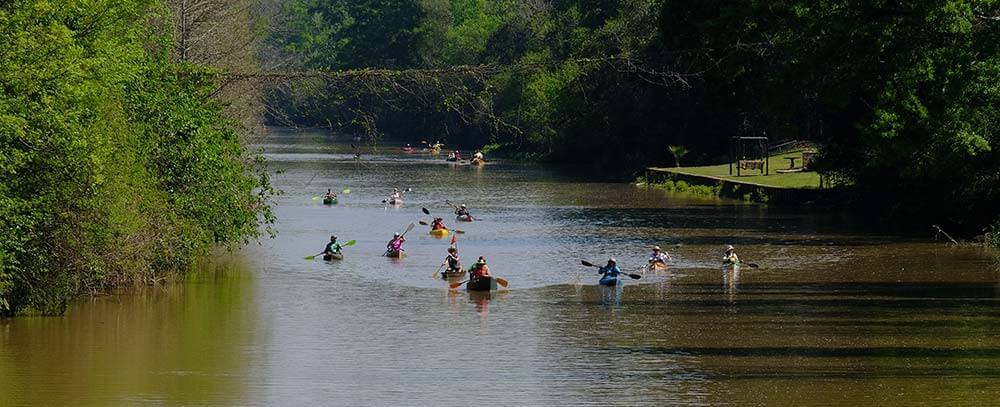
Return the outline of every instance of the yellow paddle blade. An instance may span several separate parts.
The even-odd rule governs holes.
[[[501,287],[507,288],[509,283],[506,279],[501,278],[497,277],[494,277],[494,278]]]
[[[351,193],[351,189],[347,188],[348,189],[344,189],[343,192],[345,194],[349,194]]]

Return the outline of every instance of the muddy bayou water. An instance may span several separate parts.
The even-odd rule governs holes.
[[[468,405],[474,403],[512,405],[1000,405],[1000,287],[995,256],[983,249],[872,234],[850,218],[817,210],[788,210],[730,201],[687,198],[631,185],[585,182],[539,165],[496,162],[481,168],[448,164],[438,157],[365,147],[362,160],[354,160],[350,146],[311,132],[274,131],[263,144],[282,195],[276,201],[278,238],[206,262],[183,282],[79,301],[64,317],[26,317],[0,321],[0,405]],[[430,277],[443,260],[449,241],[433,238],[420,226],[408,235],[408,257],[399,261],[380,257],[391,234],[422,218],[421,206],[467,232],[457,239],[465,264],[485,255],[494,274],[510,280],[510,290],[487,295],[448,290],[446,282]],[[636,272],[653,243],[664,247],[675,257],[670,269],[612,288],[598,287],[596,270],[579,266],[580,258],[600,263],[613,254],[627,271]],[[358,242],[341,262],[305,261],[302,257],[321,252],[330,233]],[[760,263],[760,269],[723,270],[719,260],[725,244],[735,244],[744,260]],[[457,225],[444,200],[467,203],[481,220]],[[381,203],[393,186],[412,188],[401,207],[387,207]],[[313,199],[328,188],[352,190],[333,207]]]

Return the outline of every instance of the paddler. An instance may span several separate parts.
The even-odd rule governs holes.
[[[468,210],[466,205],[464,204],[459,205],[461,206],[456,207],[455,212],[455,214],[459,217],[467,217],[468,219],[472,219],[472,217]]]
[[[618,277],[622,273],[616,263],[616,259],[612,257],[608,259],[606,266],[599,268],[598,273],[607,278],[614,278]]]
[[[449,273],[458,273],[462,271],[462,268],[460,262],[460,256],[459,258],[457,247],[452,246],[447,249],[448,255],[445,259],[441,266],[447,265],[447,270],[441,274],[445,275]]]
[[[672,257],[666,252],[662,251],[659,246],[654,246],[652,249],[653,251],[648,260],[648,266],[650,269],[661,268],[667,268],[667,260],[672,260]]]
[[[475,279],[491,276],[488,269],[487,263],[484,257],[480,256],[477,261],[477,262],[473,264],[469,271],[471,275],[470,278]]]
[[[740,261],[737,255],[733,246],[732,245],[728,245],[725,253],[723,258],[724,264],[739,264]]]
[[[443,218],[434,218],[431,225],[431,231],[436,230],[447,229],[443,222]]]
[[[328,189],[328,191],[324,194],[323,199],[335,199],[337,198],[337,194],[332,191],[332,189]]]
[[[394,237],[387,243],[387,252],[400,252],[404,250],[402,246],[405,241],[405,237],[404,237],[399,233],[394,233]]]
[[[393,188],[393,192],[390,196],[389,202],[393,203],[401,200],[401,193],[399,189],[397,188]]]
[[[330,242],[326,246],[324,250],[323,255],[336,254],[340,254],[342,246],[337,242],[337,237],[334,235],[330,237]]]
[[[474,155],[473,158],[477,160],[482,161],[484,160],[484,156],[482,152],[481,151],[477,151]]]

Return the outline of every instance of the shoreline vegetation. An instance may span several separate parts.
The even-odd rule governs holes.
[[[213,68],[176,58],[171,14],[163,3],[144,0],[123,0],[114,2],[17,0],[0,5],[0,57],[0,233],[0,317],[29,314],[60,315],[77,295],[106,292],[116,287],[160,282],[188,271],[194,262],[218,246],[235,248],[257,238],[272,217],[268,202],[272,191],[261,158],[242,147],[242,125],[223,113],[228,102],[215,97],[222,87]]]
[[[996,24],[996,1],[919,2],[906,4],[858,4],[842,0],[824,3],[736,3],[717,0],[575,0],[531,1],[509,0],[394,0],[382,2],[334,0],[291,0],[283,10],[291,29],[272,35],[273,44],[302,70],[359,74],[310,78],[269,94],[273,108],[269,122],[348,129],[375,143],[385,140],[414,143],[429,138],[457,147],[502,146],[496,153],[541,159],[599,179],[633,180],[649,167],[710,166],[726,161],[735,136],[768,137],[771,145],[800,139],[820,146],[812,169],[826,178],[850,185],[852,204],[880,216],[883,224],[919,228],[936,223],[956,235],[975,236],[1000,228],[1000,104],[1000,58],[1000,24]]]
[[[594,178],[632,180],[650,167],[689,165],[711,174],[733,148],[733,136],[767,136],[772,143],[802,139],[820,145],[812,170],[849,187],[851,206],[877,214],[886,225],[921,227],[934,223],[957,236],[981,236],[989,244],[1000,245],[1000,37],[995,1],[916,2],[911,4],[857,4],[843,0],[814,4],[735,3],[718,0],[289,0],[93,1],[12,0],[0,5],[0,206],[0,314],[60,314],[74,295],[155,280],[184,270],[214,246],[239,246],[255,239],[273,219],[268,203],[272,191],[262,158],[243,147],[262,124],[317,126],[366,136],[367,141],[436,139],[453,146],[485,146],[492,154],[549,161]],[[695,190],[686,177],[671,187]],[[808,173],[783,178],[809,184]],[[755,198],[740,185],[730,193]]]

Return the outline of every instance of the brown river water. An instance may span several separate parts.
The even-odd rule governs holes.
[[[784,209],[732,201],[679,196],[631,185],[573,179],[541,165],[497,162],[481,168],[448,164],[438,157],[365,147],[363,160],[354,160],[346,143],[332,143],[318,133],[275,131],[262,144],[283,195],[276,199],[279,237],[206,262],[182,282],[78,301],[64,317],[24,317],[0,321],[0,405],[91,406],[116,405],[438,405],[851,405],[1000,405],[1000,275],[995,254],[978,247],[953,247],[927,238],[902,238],[869,232],[864,222],[821,209]],[[510,280],[510,289],[485,295],[451,290],[432,274],[444,258],[449,240],[433,238],[419,225],[407,235],[408,258],[397,260],[380,257],[392,233],[424,218],[421,206],[445,218],[448,225],[466,231],[457,240],[465,263],[486,255],[493,274]],[[597,263],[615,255],[625,270],[636,273],[654,243],[666,248],[675,258],[668,272],[650,272],[617,288],[598,287],[596,271],[578,265],[582,258]],[[340,262],[306,261],[303,257],[320,252],[331,233],[357,242]],[[761,267],[723,270],[719,261],[725,244],[735,244],[742,258]],[[481,220],[457,225],[444,200],[467,203]],[[352,190],[334,206],[325,206],[313,198],[329,188]],[[412,188],[399,208],[381,204],[393,186]]]

